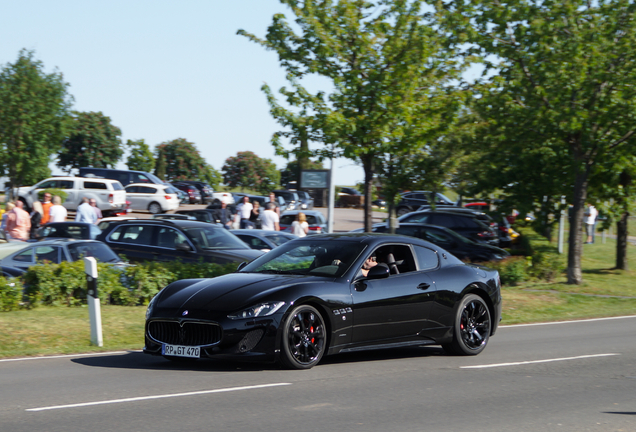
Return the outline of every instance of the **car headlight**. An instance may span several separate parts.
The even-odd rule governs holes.
[[[145,317],[147,321],[152,312],[152,310],[154,306],[155,300],[157,296],[154,296],[150,301],[147,308]]]
[[[273,314],[283,306],[286,302],[270,302],[266,303],[262,303],[233,314],[228,315],[228,318],[233,319],[242,319],[260,317],[268,316]]]

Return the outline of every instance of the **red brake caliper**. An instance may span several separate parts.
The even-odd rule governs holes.
[[[310,327],[310,331],[313,335],[314,330],[313,326]],[[311,337],[313,338],[311,340],[312,344],[315,343],[315,338]]]

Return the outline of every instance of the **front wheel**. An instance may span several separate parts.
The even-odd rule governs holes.
[[[151,214],[158,214],[162,212],[162,209],[160,205],[156,202],[153,202],[149,205],[148,210]]]
[[[452,354],[463,355],[476,355],[482,352],[485,348],[488,342],[491,330],[491,318],[489,309],[483,299],[477,295],[473,294],[468,294],[460,302],[454,324],[453,337],[452,343],[443,346],[444,350]]]
[[[321,359],[326,349],[326,329],[324,321],[321,315],[314,307],[307,305],[300,305],[293,309],[284,322],[282,337],[281,362],[285,367],[292,369],[309,369],[316,365]]]

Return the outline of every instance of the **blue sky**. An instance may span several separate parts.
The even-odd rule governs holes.
[[[278,65],[277,55],[236,34],[239,28],[263,37],[274,14],[281,12],[291,17],[289,11],[276,0],[187,0],[178,2],[161,0],[112,0],[100,2],[83,0],[21,0],[4,2],[0,9],[0,66],[15,62],[22,47],[35,52],[35,57],[43,62],[47,73],[57,68],[62,73],[75,100],[73,109],[80,111],[100,111],[111,118],[113,124],[121,128],[123,141],[143,139],[151,146],[177,138],[184,138],[194,143],[208,163],[220,170],[225,160],[239,151],[252,151],[261,157],[272,159],[279,168],[285,167],[286,159],[275,156],[269,138],[280,128],[270,115],[261,85],[267,83],[276,90],[285,85],[284,72]],[[340,159],[335,162],[335,179],[337,185],[352,185],[363,180],[363,171],[350,160]]]

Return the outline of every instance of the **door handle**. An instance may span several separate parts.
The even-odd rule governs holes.
[[[423,290],[427,290],[430,286],[430,284],[426,283],[422,283],[417,286],[417,289]]]

